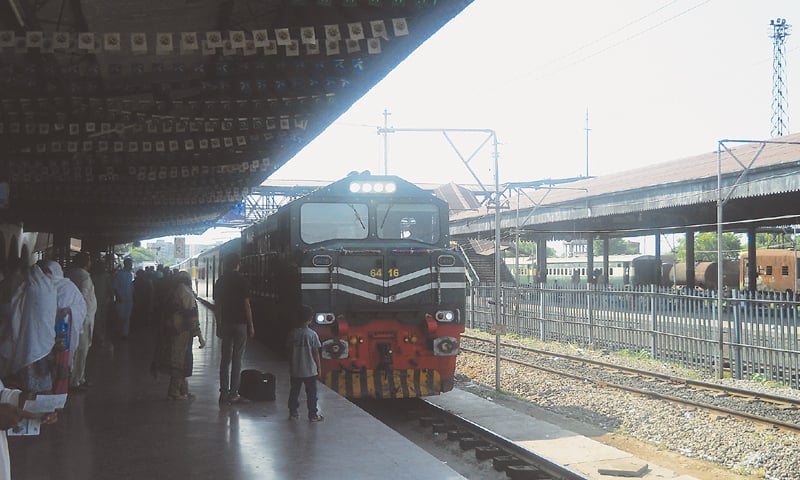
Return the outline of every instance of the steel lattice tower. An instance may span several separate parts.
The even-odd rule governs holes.
[[[781,136],[788,133],[787,94],[785,80],[785,39],[790,33],[791,25],[786,23],[786,19],[780,18],[769,21],[772,28],[770,36],[773,40],[773,75],[772,100],[771,137]]]

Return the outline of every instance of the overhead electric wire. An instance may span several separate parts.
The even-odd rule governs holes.
[[[694,10],[708,3],[713,0],[705,0],[700,3],[688,8],[649,27],[628,36],[606,47],[568,63],[557,69],[543,73],[533,79],[534,82],[560,72],[573,66],[586,61],[653,30],[665,24],[685,15]],[[675,2],[671,2],[629,23],[624,25],[616,30],[582,46],[570,52],[559,58],[546,63],[539,68],[545,67],[551,65],[571,56],[625,29],[630,26],[640,22]],[[511,83],[528,77],[536,71],[536,69],[523,74],[507,83]]]
[[[629,27],[642,21],[679,1],[680,0],[673,0],[658,8],[643,15],[600,37],[590,41],[570,51],[565,54],[544,63],[532,69],[525,72],[517,78],[525,78],[534,71],[543,69],[555,63],[557,63],[582,51],[624,30]]]

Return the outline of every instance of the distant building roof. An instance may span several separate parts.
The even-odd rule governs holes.
[[[473,192],[463,186],[452,183],[439,186],[434,191],[435,195],[448,203],[451,212],[455,212],[475,209],[480,207],[480,203]]]

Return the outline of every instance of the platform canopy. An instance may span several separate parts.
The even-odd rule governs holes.
[[[472,0],[140,0],[0,0],[0,223],[23,223],[26,230],[60,233],[108,244],[166,235],[204,231],[285,162],[289,160],[435,32],[467,6]],[[346,151],[330,156],[346,162]]]

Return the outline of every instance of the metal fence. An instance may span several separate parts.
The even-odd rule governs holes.
[[[466,319],[468,327],[490,331],[500,324],[507,332],[543,340],[588,345],[612,351],[626,350],[710,373],[716,373],[723,370],[738,379],[772,380],[799,389],[800,349],[798,342],[798,319],[800,315],[800,302],[784,294],[756,294],[734,291],[722,300],[722,315],[718,315],[716,292],[667,289],[653,286],[642,289],[618,289],[590,285],[582,287],[568,287],[552,285],[501,286],[501,319],[495,320],[495,286],[490,283],[470,287]]]

